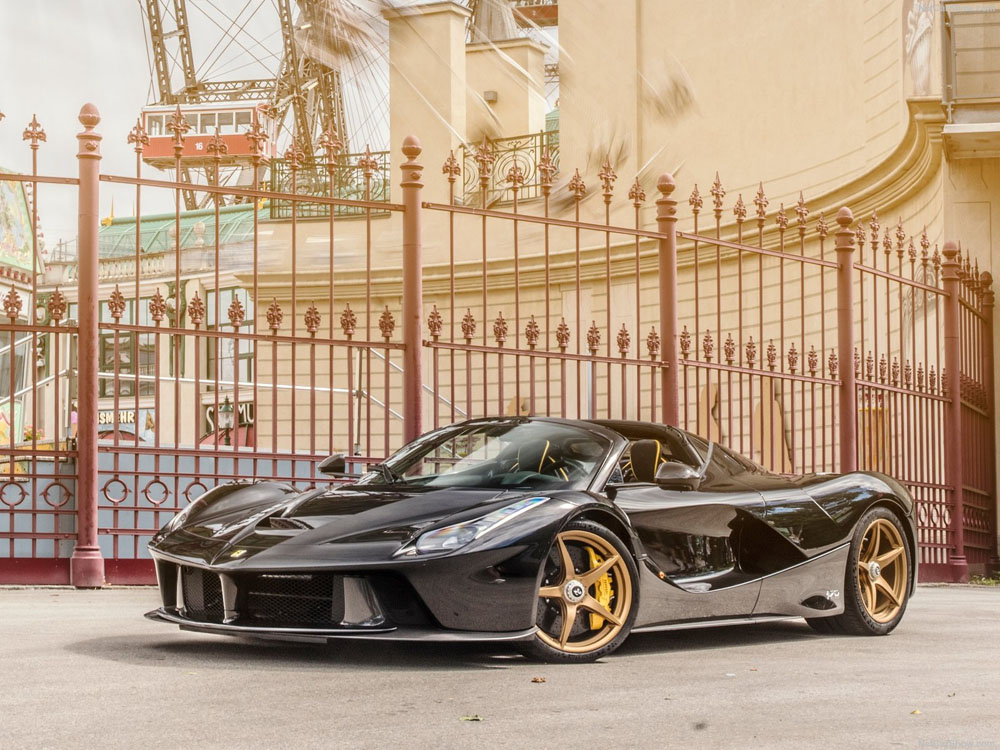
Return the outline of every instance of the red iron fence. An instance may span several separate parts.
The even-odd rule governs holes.
[[[577,172],[563,180],[543,143],[532,157],[531,185],[518,157],[499,175],[496,143],[470,150],[477,190],[454,154],[443,162],[447,202],[423,201],[422,149],[414,138],[403,143],[399,203],[389,203],[384,158],[345,157],[334,133],[324,136],[325,161],[306,164],[294,142],[270,188],[197,185],[212,209],[190,219],[181,209],[185,120],[174,117],[175,170],[172,180],[142,177],[145,134],[139,124],[127,137],[135,152],[135,175],[101,175],[97,111],[90,104],[82,110],[78,177],[39,175],[36,156],[44,134],[35,122],[24,132],[32,153],[32,174],[3,175],[0,180],[31,185],[29,206],[36,217],[45,189],[67,186],[80,194],[78,257],[71,289],[42,285],[39,264],[4,296],[9,436],[0,447],[0,582],[72,582],[80,586],[153,580],[144,542],[173,514],[216,482],[269,479],[309,486],[328,481],[314,469],[328,454],[343,450],[357,467],[378,460],[431,427],[481,415],[520,414],[659,420],[724,443],[779,473],[881,470],[902,482],[917,498],[924,580],[961,579],[996,562],[992,280],[947,242],[940,254],[925,232],[908,233],[901,223],[883,230],[876,215],[858,223],[846,207],[832,219],[814,218],[802,197],[792,211],[770,210],[764,190],[729,202],[718,176],[704,199],[696,186],[684,201],[669,174],[650,187],[637,178],[619,201],[613,165],[605,163],[590,187]],[[154,240],[136,219],[132,249],[104,270],[98,250],[100,183],[134,187],[136,217],[152,192],[173,197],[172,247],[153,271],[144,253]],[[218,138],[207,147],[217,166],[226,152]],[[252,185],[260,185],[266,158],[258,151]],[[31,353],[28,367],[16,365],[18,346]],[[488,197],[503,193],[503,211]],[[256,127],[246,137],[260,145]]]

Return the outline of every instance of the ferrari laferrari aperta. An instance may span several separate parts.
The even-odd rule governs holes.
[[[542,418],[489,418],[453,425],[427,433],[359,477],[350,477],[351,460],[339,454],[324,460],[319,469],[343,481],[304,491],[275,482],[235,482],[210,489],[175,516],[150,542],[163,605],[146,616],[194,631],[321,642],[339,638],[512,641],[531,656],[552,661],[589,661],[613,652],[630,633],[801,617],[819,632],[883,636],[899,625],[916,580],[916,551],[913,501],[899,482],[878,473],[789,477],[770,473],[727,448],[669,426],[631,421],[578,421]]]

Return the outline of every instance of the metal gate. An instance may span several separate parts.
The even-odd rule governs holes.
[[[925,233],[856,218],[844,207],[828,220],[805,204],[771,210],[764,190],[731,200],[717,176],[704,198],[696,187],[684,200],[670,174],[622,190],[609,162],[588,186],[578,172],[560,178],[554,152],[541,147],[506,159],[498,144],[484,144],[461,160],[447,154],[438,179],[447,182],[447,202],[422,201],[424,170],[416,138],[403,143],[399,204],[390,201],[385,154],[343,154],[334,132],[325,134],[326,160],[306,163],[295,144],[273,168],[271,188],[196,185],[209,203],[199,214],[180,211],[185,123],[179,111],[170,123],[176,157],[173,180],[142,177],[142,156],[149,139],[140,124],[128,135],[137,168],[132,176],[101,174],[97,109],[82,109],[78,178],[39,175],[36,156],[44,134],[34,121],[25,134],[31,145],[32,173],[0,176],[11,185],[30,185],[29,209],[36,218],[45,188],[79,190],[80,220],[77,254],[58,288],[41,283],[38,266],[4,296],[6,351],[31,347],[33,361],[21,383],[11,354],[0,517],[0,582],[148,582],[154,577],[144,543],[170,516],[218,481],[273,479],[308,487],[327,480],[314,469],[330,452],[343,451],[358,468],[377,460],[430,427],[481,415],[522,414],[658,420],[725,443],[775,471],[793,473],[874,469],[896,476],[917,499],[925,579],[960,579],[996,560],[991,281],[947,242],[940,254]],[[97,201],[101,181],[134,187],[136,220],[101,228]],[[162,191],[172,196],[173,214],[142,218],[142,202]],[[217,166],[225,159],[225,145],[218,137],[207,146]],[[258,150],[253,170],[259,179],[266,157]]]

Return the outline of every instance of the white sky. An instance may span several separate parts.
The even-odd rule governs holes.
[[[39,147],[39,171],[44,174],[76,176],[76,134],[83,129],[76,118],[82,104],[93,101],[103,117],[98,130],[104,137],[102,171],[117,174],[134,174],[134,155],[125,140],[146,99],[150,79],[139,5],[135,0],[0,0],[0,109],[6,116],[0,123],[0,166],[25,173],[31,170],[30,151],[21,134],[35,112],[48,137]],[[76,236],[76,188],[44,185],[39,190],[39,211],[46,242],[51,249],[60,237],[69,241]],[[131,189],[103,184],[101,195],[101,215],[107,215],[114,194],[116,215],[131,213]]]

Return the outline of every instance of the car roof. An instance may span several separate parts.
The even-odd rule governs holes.
[[[672,437],[678,437],[683,431],[663,424],[636,420],[587,420],[590,424],[595,424],[615,432],[630,440],[643,439],[656,439],[668,435]]]
[[[536,422],[562,424],[575,427],[597,433],[616,442],[622,438],[629,439],[626,435],[613,427],[611,422],[607,422],[600,420],[583,420],[557,417],[535,416],[495,416],[491,417],[480,417],[467,420],[458,424],[473,424],[487,422],[511,422],[515,421],[526,422]]]

